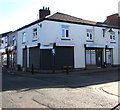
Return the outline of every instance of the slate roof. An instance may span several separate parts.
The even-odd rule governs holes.
[[[96,25],[96,22],[91,21],[87,20],[83,20],[83,19],[72,16],[58,12],[48,17],[48,19],[55,20],[68,22],[81,23],[87,24]]]
[[[0,34],[0,38],[7,36],[8,34],[12,32],[13,31],[8,31],[10,32],[7,32]]]
[[[39,19],[33,22],[18,29],[15,31],[19,31],[20,30],[28,27],[41,22],[45,20],[56,21],[60,22],[64,22],[78,24],[88,25],[102,27],[107,27],[120,28],[120,27],[107,25],[106,24],[97,22],[86,20],[72,16],[58,12],[52,15],[49,15],[44,18]]]

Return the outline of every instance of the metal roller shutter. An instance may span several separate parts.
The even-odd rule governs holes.
[[[31,69],[32,65],[33,64],[35,69],[40,69],[40,48],[36,47],[33,47],[29,49],[29,66]]]
[[[41,69],[44,70],[51,70],[53,65],[52,60],[53,60],[52,51],[51,49],[42,49],[41,52]]]
[[[65,66],[72,66],[74,69],[74,47],[56,47],[55,50],[56,51],[55,56],[55,65],[56,69],[62,69],[64,65]]]

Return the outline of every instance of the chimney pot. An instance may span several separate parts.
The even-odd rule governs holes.
[[[43,18],[51,14],[50,13],[49,7],[44,7],[43,5],[43,9],[40,9],[39,12],[39,18]]]

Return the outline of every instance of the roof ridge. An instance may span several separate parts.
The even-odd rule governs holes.
[[[76,18],[82,20],[84,19],[73,16],[63,13],[59,12],[54,13],[56,14],[60,14],[71,17]]]
[[[97,23],[97,21],[88,20],[80,18],[73,16],[63,13],[59,12],[57,12],[53,14],[59,14],[71,17],[85,21],[87,21]]]
[[[45,20],[61,21],[64,22],[75,23],[79,24],[77,23],[82,24],[90,25],[99,26],[107,27],[105,24],[101,25],[100,25],[101,23],[93,21],[83,19],[76,17],[66,14],[58,12],[55,13],[50,15],[49,15],[44,18],[41,18],[33,22],[28,24],[21,27],[14,31],[18,31],[28,27],[37,23],[41,22]],[[68,16],[68,18],[64,17],[64,16]],[[60,15],[65,15],[63,16],[61,17]],[[72,18],[69,18],[70,17]],[[75,19],[72,19],[73,18]]]

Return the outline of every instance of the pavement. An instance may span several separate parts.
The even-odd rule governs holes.
[[[112,95],[119,96],[120,98],[120,88],[118,86],[120,85],[117,83],[120,83],[120,82],[113,82],[115,83],[113,83],[109,85],[104,86],[103,85],[102,90],[107,93]]]
[[[47,72],[47,70],[39,71],[34,71],[33,75],[32,72],[33,71],[27,71],[23,70],[22,72],[22,70],[18,71],[17,70],[7,69],[7,71],[13,72],[13,75],[15,73],[23,75],[34,76],[50,76],[48,75],[52,76],[53,75],[53,76],[64,75],[79,74],[83,74],[94,73],[98,72],[96,73],[111,71],[118,70],[119,73],[120,71],[120,67],[109,67],[107,68],[91,68],[76,70],[72,70],[68,73],[65,72],[67,71],[59,70],[57,72],[57,70],[53,73],[52,70],[48,70]],[[5,69],[7,68],[2,68]]]

